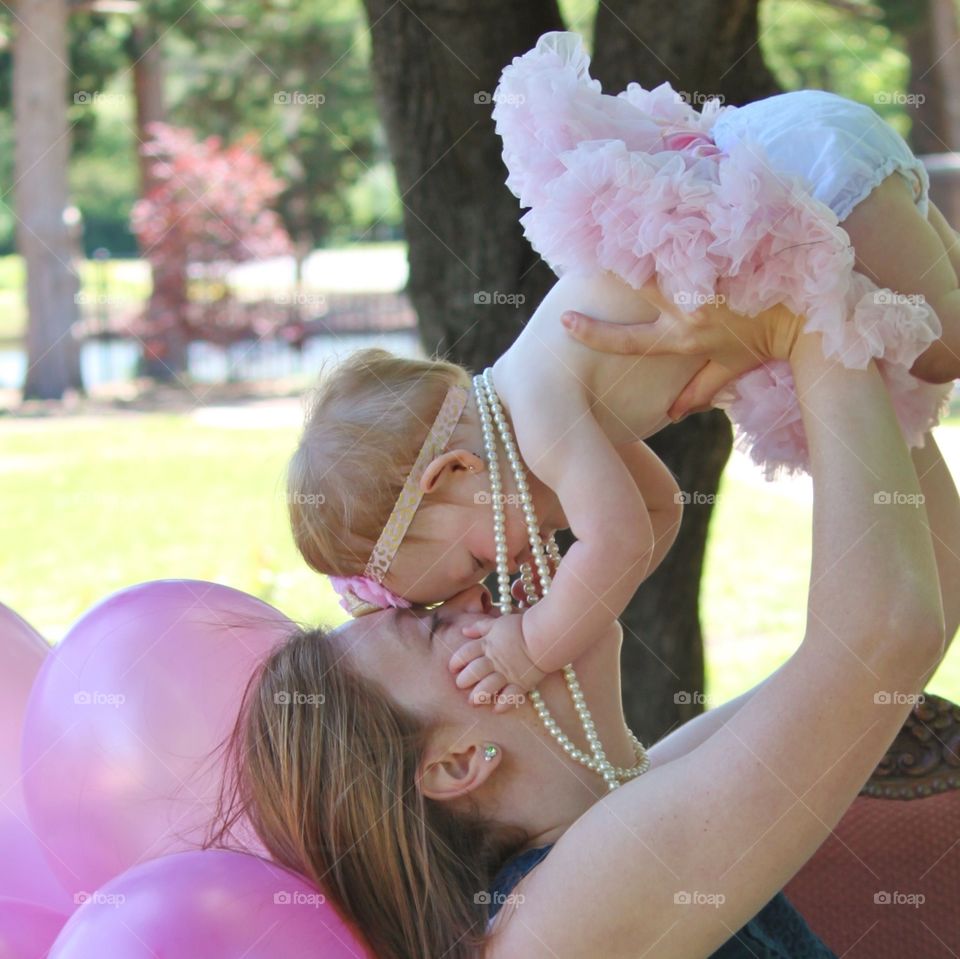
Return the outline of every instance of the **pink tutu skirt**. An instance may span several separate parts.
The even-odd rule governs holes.
[[[821,332],[825,354],[857,369],[876,359],[908,446],[920,446],[947,406],[952,384],[928,385],[908,373],[913,361],[943,332],[935,312],[915,298],[884,290],[854,270],[854,252],[835,211],[816,195],[826,196],[823,171],[830,171],[862,197],[893,168],[920,180],[925,204],[925,180],[913,157],[875,131],[874,157],[863,156],[862,165],[872,170],[865,180],[839,176],[840,152],[834,165],[822,149],[815,153],[819,166],[793,167],[802,147],[791,150],[784,136],[766,150],[763,132],[770,124],[751,124],[749,110],[709,101],[697,112],[665,82],[650,92],[633,82],[619,96],[603,95],[599,82],[589,77],[589,59],[577,34],[555,32],[542,35],[535,48],[506,66],[496,91],[493,114],[509,176],[506,183],[528,211],[520,218],[526,237],[556,273],[611,271],[637,289],[655,277],[664,295],[689,312],[720,294],[734,311],[753,316],[780,302],[806,318],[805,330]],[[743,375],[715,399],[737,428],[737,444],[773,479],[780,471],[809,471],[809,454],[789,363],[773,361]],[[804,122],[815,123],[810,102],[805,103]],[[821,95],[854,107],[869,110],[830,94]],[[834,191],[849,204],[852,193]],[[797,120],[798,145],[805,142]]]

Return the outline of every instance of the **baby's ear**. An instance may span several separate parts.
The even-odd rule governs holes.
[[[427,466],[420,480],[420,489],[425,493],[432,493],[444,483],[449,481],[461,472],[476,472],[483,469],[483,461],[473,452],[463,449],[455,449],[443,453],[433,459]]]

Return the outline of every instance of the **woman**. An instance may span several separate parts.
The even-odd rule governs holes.
[[[806,635],[795,655],[753,690],[696,718],[649,749],[650,770],[615,790],[563,752],[527,705],[502,715],[469,705],[447,665],[462,640],[460,625],[491,609],[483,587],[469,589],[437,609],[384,610],[332,631],[302,632],[272,654],[246,695],[230,746],[234,771],[214,844],[241,814],[248,815],[272,857],[318,882],[365,934],[378,957],[572,957],[813,956],[829,956],[794,912],[790,929],[770,929],[766,943],[749,936],[750,923],[778,893],[829,834],[895,736],[909,711],[906,696],[875,697],[877,691],[920,692],[945,652],[940,582],[960,577],[960,510],[954,486],[932,439],[910,459],[877,369],[849,370],[823,358],[817,334],[757,336],[758,325],[712,325],[709,334],[679,318],[657,321],[661,344],[731,364],[750,355],[791,362],[810,445],[814,488],[813,563]],[[574,665],[610,762],[629,767],[635,760],[619,697],[620,628],[614,628]],[[559,725],[583,749],[576,715],[561,674],[550,674],[538,689]],[[878,491],[926,497],[926,508],[882,503]],[[952,599],[946,614],[946,636],[953,637],[960,613]]]

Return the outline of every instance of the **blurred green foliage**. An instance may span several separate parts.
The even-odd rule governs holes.
[[[401,206],[368,71],[369,35],[360,0],[177,0],[143,0],[142,7],[159,30],[167,67],[167,95],[171,122],[191,126],[201,135],[215,133],[230,141],[249,131],[257,132],[260,150],[289,185],[278,205],[290,233],[308,247],[397,237],[401,222]],[[135,141],[129,17],[113,14],[74,13],[71,20],[71,119],[74,150],[71,185],[85,219],[87,252],[104,245],[119,255],[135,255],[136,245],[127,228],[127,217],[138,187]],[[909,66],[902,37],[924,7],[913,0],[847,0],[844,10],[823,0],[763,0],[760,7],[761,42],[767,61],[785,89],[819,86],[871,105],[906,136],[910,122],[902,104],[878,101],[878,92],[906,89]],[[10,33],[13,15],[0,7],[0,38],[8,40],[0,52],[0,182],[12,184],[12,132],[10,128]],[[597,0],[560,0],[566,25],[582,33],[590,45]],[[0,253],[11,251],[13,242],[12,194],[0,195]]]

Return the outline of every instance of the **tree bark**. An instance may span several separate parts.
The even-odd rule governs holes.
[[[68,75],[67,0],[31,0],[16,5],[13,56],[13,105],[16,136],[15,159],[16,244],[26,263],[27,341],[28,367],[23,392],[24,398],[60,399],[68,389],[82,390],[78,345],[70,332],[78,317],[77,297],[79,282],[73,259],[74,250],[66,210],[69,204],[67,175],[70,146],[70,132],[67,117]]]
[[[931,67],[938,75],[944,113],[947,149],[956,151],[960,146],[960,33],[955,0],[931,0],[932,34],[934,38],[934,59]]]
[[[911,123],[909,138],[911,148],[918,154],[940,153],[949,151],[949,127],[940,73],[931,66],[935,60],[937,44],[934,35],[934,25],[931,0],[920,0],[915,17],[903,31],[910,67],[908,91],[917,103],[909,112]]]
[[[413,1],[397,4],[389,0],[364,0],[372,36],[372,61],[376,92],[389,143],[402,202],[410,266],[408,292],[417,314],[424,347],[481,371],[510,345],[525,320],[556,279],[522,236],[517,199],[505,188],[506,171],[491,116],[492,94],[504,66],[535,44],[540,33],[563,27],[555,0],[529,0],[522,3],[474,4],[469,0]]]
[[[506,188],[501,144],[491,123],[489,98],[510,59],[529,50],[543,32],[563,28],[554,0],[518,4],[474,5],[467,0],[394,4],[384,0],[364,0],[371,29],[375,86],[402,196],[410,265],[409,294],[417,312],[424,346],[481,370],[512,343],[523,322],[556,279],[522,237],[517,201]],[[664,80],[698,98],[698,92],[718,93],[735,104],[777,91],[757,48],[756,0],[693,0],[688,17],[669,16],[655,3],[620,0],[602,4],[596,21],[595,74],[609,92],[619,92],[631,79],[653,87]],[[631,726],[646,743],[701,708],[695,693],[703,689],[703,662],[697,596],[711,507],[690,505],[677,543],[659,571],[644,585],[624,617],[626,636],[623,661],[626,705]],[[700,415],[660,433],[650,443],[673,469],[685,491],[713,494],[730,450],[731,432],[724,413]],[[691,703],[674,702],[678,691],[689,692]],[[521,297],[517,309],[504,298]]]

